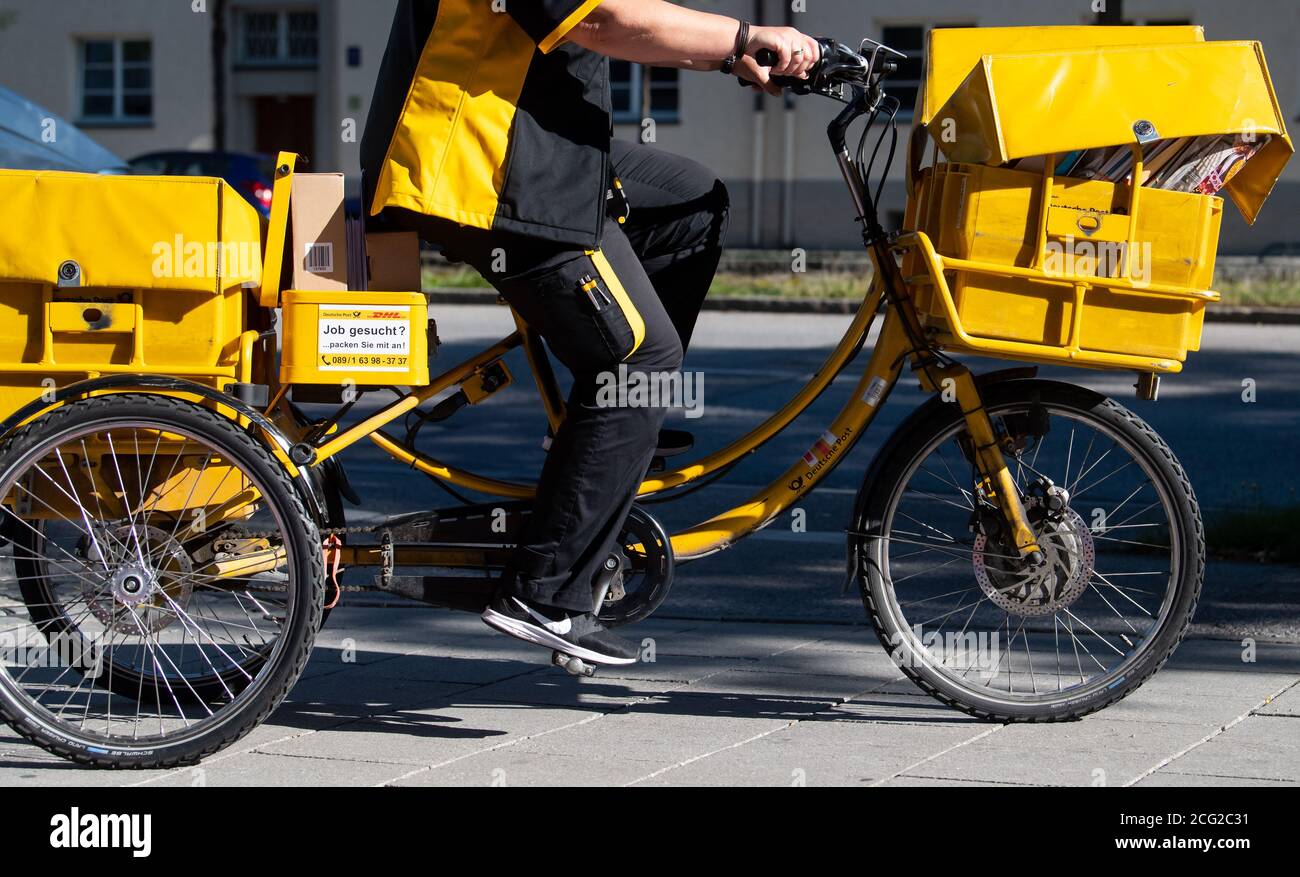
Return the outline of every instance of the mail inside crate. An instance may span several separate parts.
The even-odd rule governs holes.
[[[188,177],[105,176],[86,174],[0,170],[0,198],[10,222],[23,233],[0,236],[0,280],[56,285],[66,288],[89,287],[120,289],[176,290],[217,294],[261,282],[262,222],[254,208],[221,179]]]
[[[1131,145],[1072,151],[1064,156],[1042,155],[1019,160],[1008,165],[1017,170],[1045,173],[1050,162],[1054,176],[1131,183],[1141,161],[1138,183],[1144,187],[1179,192],[1216,195],[1240,173],[1254,157],[1271,144],[1274,135],[1255,135],[1247,133],[1176,138],[1152,141],[1135,150]]]

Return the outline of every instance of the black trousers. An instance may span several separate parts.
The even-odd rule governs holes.
[[[625,224],[607,219],[599,252],[526,237],[474,229],[404,211],[388,211],[385,218],[443,247],[445,253],[476,268],[545,340],[553,353],[574,375],[566,419],[553,439],[539,482],[535,505],[504,581],[512,593],[534,602],[584,613],[593,609],[593,579],[612,550],[651,459],[666,407],[612,407],[598,389],[625,366],[628,382],[678,370],[718,264],[727,229],[728,197],[722,182],[700,164],[645,145],[614,141],[612,161],[631,208]]]

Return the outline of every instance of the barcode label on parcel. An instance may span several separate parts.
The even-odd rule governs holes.
[[[304,271],[321,275],[333,274],[334,270],[334,250],[332,242],[313,242],[305,245]]]
[[[408,370],[410,363],[410,306],[354,307],[335,305],[320,305],[318,320],[318,354],[322,371],[403,372]]]

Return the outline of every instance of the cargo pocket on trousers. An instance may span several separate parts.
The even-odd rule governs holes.
[[[636,327],[645,325],[615,277],[612,283],[606,277],[612,273],[605,262],[604,272],[597,266],[604,258],[596,254],[579,257],[528,281],[541,304],[544,325],[537,326],[556,356],[573,371],[616,365],[629,357],[639,346],[644,329],[637,331]]]

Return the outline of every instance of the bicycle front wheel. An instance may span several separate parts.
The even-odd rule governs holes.
[[[16,432],[0,451],[0,489],[9,556],[0,558],[0,714],[21,734],[58,755],[100,767],[165,767],[192,763],[244,736],[278,705],[298,677],[309,655],[323,602],[323,562],[318,532],[279,463],[236,425],[201,407],[163,396],[117,395],[70,403]]]
[[[1114,401],[1073,385],[1034,380],[994,384],[982,393],[1046,560],[1039,566],[1020,559],[996,508],[978,486],[970,439],[958,406],[933,399],[906,421],[881,452],[860,497],[849,541],[864,604],[878,635],[902,671],[927,692],[973,715],[997,721],[1056,721],[1076,718],[1105,707],[1136,689],[1167,660],[1185,633],[1197,603],[1204,573],[1204,536],[1199,510],[1189,480],[1168,446],[1144,421]]]

